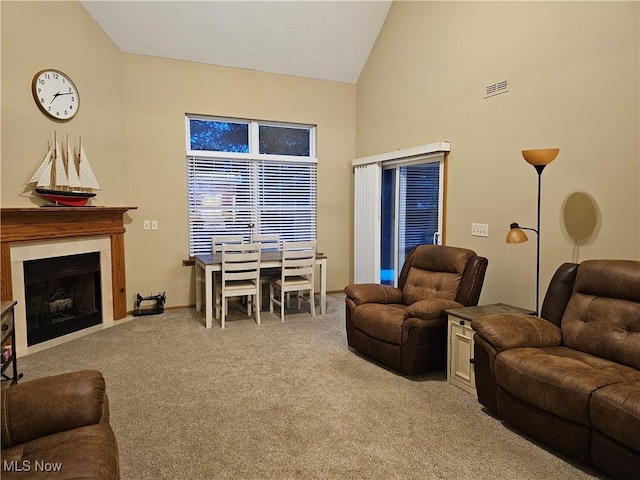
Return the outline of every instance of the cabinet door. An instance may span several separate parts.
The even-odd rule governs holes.
[[[475,393],[475,378],[472,361],[473,357],[473,331],[466,325],[462,325],[452,322],[450,324],[450,349],[451,347],[449,371],[451,383],[452,383],[472,393]]]

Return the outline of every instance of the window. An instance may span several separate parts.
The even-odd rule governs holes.
[[[211,237],[215,235],[242,234],[248,239],[254,234],[279,233],[281,240],[314,240],[316,236],[316,183],[315,126],[186,115],[189,246],[189,256],[211,252]]]

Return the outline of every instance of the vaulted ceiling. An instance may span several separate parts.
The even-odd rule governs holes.
[[[87,1],[80,2],[122,52],[174,59],[355,84],[358,79],[388,13],[392,1],[328,1],[308,0],[286,1]]]

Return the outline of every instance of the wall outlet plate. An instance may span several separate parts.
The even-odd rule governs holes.
[[[473,236],[484,237],[488,237],[489,224],[472,223],[471,230],[471,235]]]

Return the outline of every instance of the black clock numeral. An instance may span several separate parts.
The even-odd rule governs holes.
[[[73,110],[73,105],[70,105],[69,108],[69,110]]]
[[[71,97],[71,101],[74,102],[75,102],[75,97]]]
[[[65,117],[67,114],[68,116],[68,113],[66,109],[64,112]]]
[[[51,107],[49,105],[48,110],[49,111],[51,111]]]
[[[45,101],[43,97],[42,96],[40,99],[41,103],[43,103],[44,105]]]
[[[71,93],[72,92],[72,88],[70,87],[68,87],[68,92]]]
[[[56,73],[54,73],[53,76],[56,80],[57,79],[59,78],[59,75]]]
[[[44,79],[40,78],[39,81],[40,84],[42,85],[46,84],[45,83]]]

